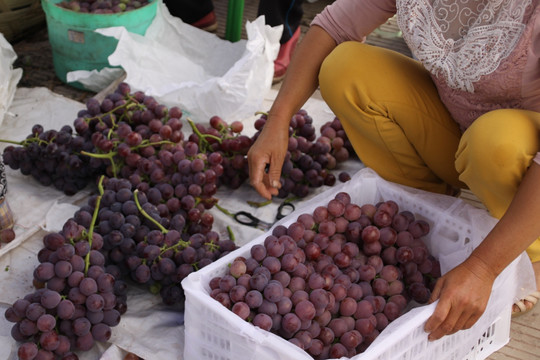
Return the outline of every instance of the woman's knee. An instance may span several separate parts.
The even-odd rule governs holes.
[[[337,85],[341,89],[348,84],[352,84],[354,80],[354,76],[351,76],[352,72],[357,73],[361,69],[361,65],[358,60],[358,56],[361,55],[366,45],[358,42],[350,41],[339,45],[326,57],[321,66],[319,74],[319,84],[321,93],[333,93]]]
[[[526,168],[532,157],[539,149],[540,114],[535,112],[513,109],[501,109],[489,112],[479,117],[463,134],[456,156],[456,162],[459,172],[463,171],[465,166],[470,166],[486,168],[491,168],[491,171],[503,171],[509,167],[521,166]]]

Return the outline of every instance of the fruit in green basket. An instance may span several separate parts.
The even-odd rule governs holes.
[[[137,9],[149,3],[149,1],[145,0],[74,0],[67,0],[57,3],[56,5],[63,8],[77,12],[99,14],[104,14],[119,13]]]

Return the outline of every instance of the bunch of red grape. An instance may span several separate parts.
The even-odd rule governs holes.
[[[80,135],[91,139],[94,149],[92,153],[84,152],[95,161],[102,161],[106,167],[106,174],[111,177],[117,177],[128,179],[134,187],[147,194],[151,202],[157,205],[161,202],[175,202],[186,197],[204,205],[207,210],[218,201],[214,196],[219,186],[219,179],[223,174],[222,156],[219,152],[201,148],[196,142],[185,140],[181,122],[182,112],[178,107],[168,108],[141,92],[131,94],[128,84],[121,84],[115,93],[107,95],[101,103],[94,99],[88,101],[86,110],[81,112],[73,125]],[[158,191],[154,187],[160,188],[162,197]],[[172,187],[173,192],[167,191]]]
[[[43,358],[70,360],[77,359],[74,350],[88,351],[96,342],[105,342],[111,337],[111,328],[119,323],[121,316],[127,309],[127,291],[129,282],[147,285],[151,291],[160,294],[165,304],[183,306],[184,296],[180,283],[190,273],[205,266],[236,248],[233,241],[220,239],[218,234],[210,229],[214,218],[208,213],[203,213],[202,204],[183,203],[173,212],[162,214],[157,206],[151,203],[145,193],[132,189],[132,184],[127,179],[102,178],[99,195],[94,195],[65,223],[61,232],[47,234],[43,239],[44,247],[38,253],[39,264],[33,274],[36,291],[15,302],[5,313],[5,318],[16,324],[12,327],[12,338],[23,343],[19,347],[19,359],[33,359],[39,352]]]
[[[253,142],[251,138],[242,134],[244,127],[240,121],[234,121],[228,124],[219,116],[214,116],[210,118],[208,126],[201,124],[192,124],[194,131],[188,138],[199,145],[203,151],[217,153],[221,161],[223,168],[223,174],[219,178],[219,183],[233,189],[239,188],[249,176],[248,162],[246,157],[247,153]]]
[[[237,257],[230,265],[225,275],[212,278],[209,284],[211,297],[243,319],[265,330],[275,333],[300,347],[316,359],[351,357],[364,351],[387,325],[403,313],[411,300],[421,303],[427,303],[434,282],[440,275],[439,262],[430,255],[422,239],[429,231],[428,223],[415,217],[410,211],[401,211],[393,200],[359,206],[353,203],[348,193],[340,192],[325,205],[317,206],[312,214],[304,213],[288,226],[276,226],[263,242],[250,248],[250,257]]]
[[[218,200],[213,197],[221,185],[234,189],[242,185],[248,177],[247,152],[258,136],[259,132],[251,137],[242,134],[243,124],[237,120],[227,124],[220,116],[211,117],[208,125],[190,123],[193,132],[186,141],[184,137],[181,108],[173,107],[169,108],[140,91],[132,93],[128,84],[122,82],[115,91],[109,94],[100,103],[95,97],[88,100],[85,108],[79,112],[71,127],[66,125],[60,130],[45,130],[39,125],[34,125],[31,134],[22,142],[6,147],[3,153],[4,162],[13,169],[19,169],[23,174],[31,175],[43,185],[53,185],[68,195],[72,195],[103,174],[127,179],[143,191],[156,184],[166,183],[175,187],[175,197],[179,198],[188,193],[210,209]],[[313,120],[305,110],[301,110],[291,118],[289,147],[282,171],[280,197],[287,197],[290,193],[300,198],[307,196],[310,188],[324,185],[333,186],[337,178],[332,172],[340,162],[347,160],[354,152],[337,118],[321,126],[321,136],[317,138],[312,124]],[[255,121],[256,130],[261,131],[267,117],[263,115]],[[347,181],[351,177],[345,173],[339,175],[340,181]]]
[[[77,12],[97,14],[105,14],[120,13],[133,10],[138,9],[150,3],[150,0],[66,0],[58,3],[56,5],[63,8]]]
[[[301,110],[291,118],[289,130],[289,143],[281,174],[281,187],[277,196],[284,199],[291,194],[300,198],[306,197],[312,188],[320,187],[324,185],[333,186],[337,180],[332,172],[339,163],[346,161],[353,152],[347,137],[341,126],[340,120],[336,118],[331,122],[326,123],[321,126],[321,136],[317,137],[312,117],[305,110]],[[266,122],[266,115],[262,114],[255,122],[256,133],[253,137],[253,141],[257,138]],[[339,175],[340,180],[344,182],[350,179],[347,172]]]
[[[38,253],[39,264],[35,268],[33,272],[35,291],[16,301],[5,312],[6,319],[14,324],[11,331],[12,338],[22,343],[17,351],[20,360],[43,359],[52,359],[77,360],[76,350],[89,350],[96,341],[107,342],[111,335],[111,328],[119,324],[121,314],[126,311],[126,284],[121,280],[116,278],[106,270],[105,258],[101,250],[104,243],[103,239],[99,234],[92,232],[93,222],[86,227],[71,219],[64,224],[62,231],[47,234],[43,239],[44,246]]]
[[[187,275],[205,266],[236,248],[234,242],[220,238],[218,233],[212,230],[213,216],[205,211],[202,203],[196,204],[192,196],[187,195],[180,199],[176,198],[171,195],[167,196],[168,201],[155,204],[150,201],[151,190],[160,191],[158,187],[150,188],[148,194],[132,189],[132,184],[124,179],[109,178],[105,181],[95,232],[103,237],[104,246],[101,251],[106,260],[107,269],[118,279],[129,279],[141,284],[150,286],[152,291],[160,294],[165,304],[183,306],[184,296],[180,283]],[[74,218],[83,223],[87,223],[93,210],[90,203],[76,212]],[[173,194],[173,189],[170,187],[162,192]]]

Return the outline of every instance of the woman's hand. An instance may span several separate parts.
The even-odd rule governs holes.
[[[280,180],[283,163],[287,151],[289,135],[288,134],[288,126],[271,126],[274,124],[268,121],[255,142],[247,153],[249,168],[250,183],[260,195],[267,199],[271,199],[272,196],[276,196],[281,186]],[[278,121],[274,123],[289,124],[290,118],[287,122],[282,121]]]
[[[311,96],[318,87],[318,76],[321,65],[325,58],[336,46],[335,41],[320,26],[312,26],[303,37],[294,52],[284,80],[269,113],[266,123],[257,140],[251,147],[248,153],[250,183],[264,198],[269,199],[277,194],[281,185],[280,180],[281,172],[289,141],[289,126],[291,118]]]
[[[533,162],[522,179],[513,200],[505,213],[486,237],[465,262],[443,276],[438,281],[432,295],[431,301],[440,300],[433,314],[426,323],[425,330],[429,335],[429,340],[435,340],[462,329],[470,328],[478,319],[485,310],[495,278],[499,274],[537,239],[540,232],[540,223],[535,216],[530,215],[540,213],[540,188],[538,184],[540,180],[540,165]]]
[[[428,339],[432,341],[461,330],[470,328],[478,320],[485,310],[490,296],[493,284],[496,276],[482,260],[473,255],[463,263],[447,273],[438,280],[429,302],[439,301],[433,314],[426,323],[424,330],[429,334]]]

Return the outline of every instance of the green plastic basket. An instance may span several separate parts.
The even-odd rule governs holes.
[[[41,0],[43,9],[45,13],[50,44],[51,44],[55,73],[61,81],[77,88],[84,89],[83,85],[77,82],[67,82],[66,76],[68,72],[79,70],[100,70],[105,67],[109,67],[108,58],[116,48],[119,40],[99,34],[93,31],[100,28],[123,26],[129,31],[143,36],[156,15],[158,1],[154,0],[141,8],[120,13],[108,14],[97,14],[77,12],[63,8],[57,5],[61,0]]]

